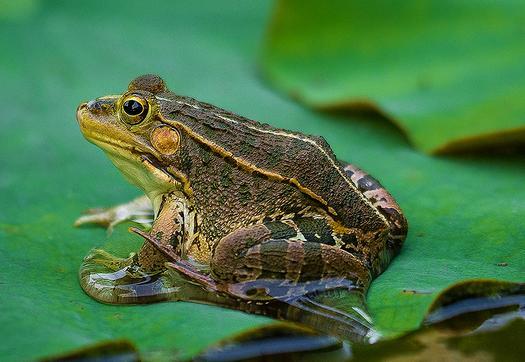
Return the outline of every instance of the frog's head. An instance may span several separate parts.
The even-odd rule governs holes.
[[[176,129],[162,122],[160,114],[161,102],[156,95],[167,92],[166,86],[160,77],[153,75],[145,75],[135,79],[129,84],[128,91],[121,95],[101,97],[80,105],[77,110],[77,118],[82,132],[86,139],[103,149],[115,165],[124,174],[127,179],[141,188],[153,199],[169,190],[182,189],[182,184],[173,175],[166,171],[168,167],[178,164],[177,153],[180,143],[180,134]]]

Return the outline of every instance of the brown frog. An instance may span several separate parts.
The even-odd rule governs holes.
[[[290,286],[316,281],[343,279],[365,292],[372,279],[384,270],[394,255],[398,253],[407,233],[407,223],[398,205],[390,195],[374,178],[352,165],[338,160],[324,139],[276,128],[248,119],[212,105],[172,93],[159,76],[146,75],[133,79],[124,95],[102,97],[78,106],[77,117],[82,132],[87,139],[101,148],[128,180],[144,191],[145,197],[109,210],[101,210],[79,218],[78,224],[97,222],[108,225],[147,214],[152,207],[154,219],[149,233],[133,229],[147,240],[134,259],[134,264],[144,270],[162,270],[167,266],[209,290],[247,298],[263,298],[238,291],[232,286],[260,280],[280,280]]]

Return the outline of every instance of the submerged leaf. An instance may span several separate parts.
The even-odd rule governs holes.
[[[493,329],[504,324],[509,320],[515,318],[525,318],[525,284],[500,281],[496,280],[468,280],[456,284],[446,289],[434,300],[424,321],[426,325],[436,324],[442,327],[458,330],[474,330]]]
[[[350,110],[373,109],[384,114],[403,130],[416,147],[427,152],[441,153],[483,148],[525,144],[525,30],[525,3],[518,1],[505,1],[476,3],[432,0],[401,2],[380,2],[336,1],[328,3],[314,1],[280,0],[276,9],[270,27],[262,62],[265,74],[278,88],[314,108],[328,110]]]
[[[438,355],[440,360],[478,360],[499,361],[503,360],[518,361],[525,352],[525,346],[521,342],[525,336],[525,285],[521,283],[514,283],[496,280],[470,280],[455,284],[438,295],[430,308],[423,327],[418,330],[397,338],[380,342],[372,346],[355,345],[355,360],[364,360],[371,361],[398,358],[406,360],[424,360],[435,359]]]
[[[355,347],[353,351],[353,361],[358,361],[413,360],[417,361],[440,360],[447,361],[451,360],[458,361],[520,361],[525,353],[525,347],[523,343],[525,336],[525,319],[514,319],[499,329],[470,334],[462,334],[449,330],[444,330],[434,327],[428,327],[395,339],[381,342],[368,346],[360,345]]]

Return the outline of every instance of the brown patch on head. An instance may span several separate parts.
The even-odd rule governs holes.
[[[151,143],[155,149],[164,155],[171,155],[175,153],[178,149],[180,144],[180,136],[177,130],[167,126],[162,126],[154,129],[151,135]]]
[[[167,88],[163,80],[157,75],[150,74],[146,74],[138,77],[131,81],[128,87],[128,91],[133,91],[140,90],[147,91],[154,94],[162,93],[167,91]]]

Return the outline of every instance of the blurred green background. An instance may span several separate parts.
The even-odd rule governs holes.
[[[56,354],[101,341],[125,338],[133,342],[143,354],[168,353],[179,358],[189,357],[223,338],[260,325],[271,323],[269,319],[214,307],[181,302],[136,306],[107,306],[96,302],[83,293],[77,282],[77,270],[85,254],[96,245],[111,248],[125,255],[139,246],[140,238],[128,235],[124,224],[109,238],[103,229],[90,228],[74,229],[71,224],[84,208],[127,202],[139,192],[127,183],[101,152],[82,138],[75,120],[75,109],[81,101],[124,91],[129,81],[144,72],[161,74],[173,92],[191,96],[272,125],[325,137],[339,158],[357,164],[379,179],[399,202],[409,220],[410,230],[406,245],[387,271],[373,282],[367,301],[377,328],[387,337],[417,328],[434,296],[447,286],[467,278],[495,278],[522,282],[525,274],[525,231],[523,227],[525,161],[520,151],[504,155],[491,152],[437,158],[416,150],[399,129],[383,117],[341,112],[337,114],[311,111],[288,96],[300,98],[301,87],[292,89],[278,76],[291,75],[301,81],[311,73],[300,66],[321,43],[316,42],[290,61],[298,64],[296,73],[273,73],[282,58],[274,45],[279,36],[279,20],[290,16],[290,3],[277,6],[268,1],[162,1],[145,3],[137,1],[0,1],[0,93],[3,105],[0,120],[0,261],[3,267],[0,277],[0,355],[7,360],[26,360]],[[363,84],[387,63],[365,61],[359,75]],[[364,54],[375,55],[385,43],[376,40]],[[448,127],[454,127],[453,115],[436,113]],[[289,52],[297,48],[299,32],[288,38]],[[310,14],[298,11],[296,19],[300,24]],[[517,99],[525,98],[521,87],[511,93]],[[321,22],[330,23],[330,14],[319,13]],[[385,82],[391,94],[396,94],[396,84]],[[505,125],[505,112],[492,123]],[[344,48],[351,47],[353,39],[344,38]],[[423,131],[429,134],[440,132],[437,126]],[[477,93],[475,82],[465,92]],[[342,43],[339,36],[332,35],[333,44]],[[348,68],[352,68],[352,57],[344,58]],[[308,94],[317,94],[308,81]],[[345,73],[346,84],[352,84],[352,77]],[[334,63],[342,55],[333,51]],[[438,54],[447,60],[446,49]],[[319,88],[325,97],[328,86]],[[361,32],[368,32],[365,21]],[[396,27],[411,24],[401,21]],[[312,30],[320,24],[310,23]]]
[[[523,64],[525,57],[525,4],[521,1],[395,1],[356,1],[332,0],[329,5],[317,1],[281,0],[276,8],[269,32],[264,57],[265,72],[276,86],[285,90],[307,105],[321,109],[344,110],[366,107],[377,109],[400,127],[414,146],[424,152],[440,154],[492,147],[507,147],[511,144],[522,147],[525,143],[525,68]]]

